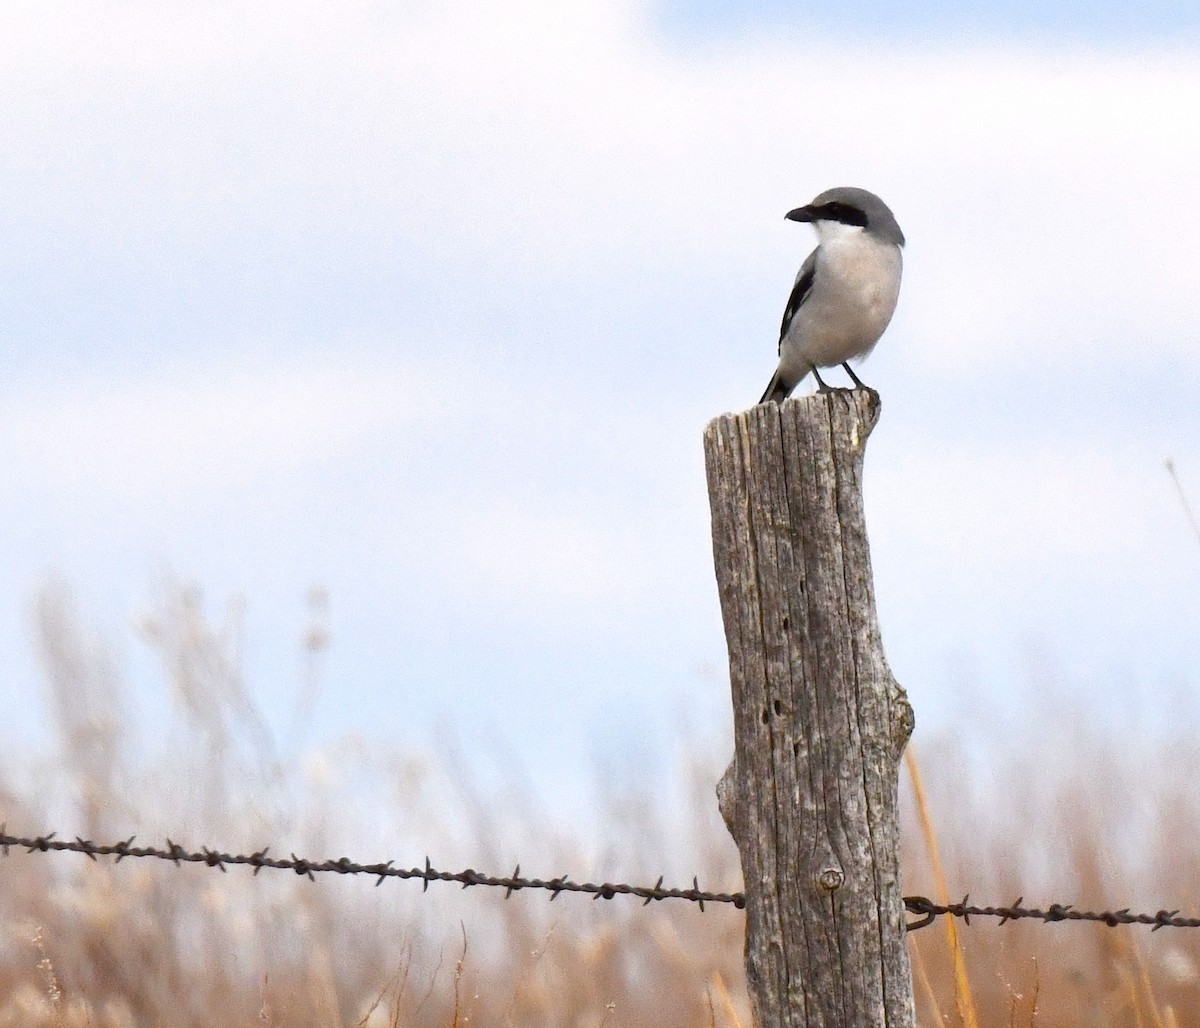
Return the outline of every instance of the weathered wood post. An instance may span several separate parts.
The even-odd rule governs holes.
[[[704,434],[716,572],[729,653],[735,736],[735,757],[718,788],[723,816],[738,845],[744,877],[747,918],[746,965],[755,1022],[760,1028],[792,1026],[911,1028],[915,1022],[898,861],[898,773],[900,757],[913,727],[913,709],[887,666],[879,637],[861,492],[864,445],[880,414],[877,392],[835,390],[714,419]]]

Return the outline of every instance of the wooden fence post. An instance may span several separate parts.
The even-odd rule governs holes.
[[[735,736],[735,757],[718,788],[723,815],[739,849],[745,884],[747,921],[746,968],[756,1026],[912,1028],[915,1019],[898,862],[898,774],[901,755],[913,727],[913,710],[885,661],[878,630],[861,493],[863,447],[881,411],[878,393],[865,390],[834,390],[713,419],[704,436],[716,572],[729,653]]]

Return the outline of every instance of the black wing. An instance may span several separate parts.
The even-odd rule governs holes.
[[[804,262],[798,273],[783,316],[780,334],[780,345],[786,335],[794,316],[810,295],[815,276],[816,260],[815,249]]]

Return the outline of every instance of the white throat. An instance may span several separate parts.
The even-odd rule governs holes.
[[[818,236],[819,242],[823,244],[858,239],[864,236],[866,230],[860,226],[850,225],[837,221],[819,220],[812,223]]]

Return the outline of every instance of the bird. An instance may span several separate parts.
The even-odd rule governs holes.
[[[890,322],[898,300],[901,279],[904,236],[890,208],[876,194],[858,187],[835,187],[819,194],[808,204],[786,213],[786,220],[813,224],[819,243],[801,265],[783,316],[779,342],[779,364],[760,402],[782,402],[811,371],[821,393],[829,390],[816,369],[842,365],[858,388],[865,388],[847,361],[869,355]]]

